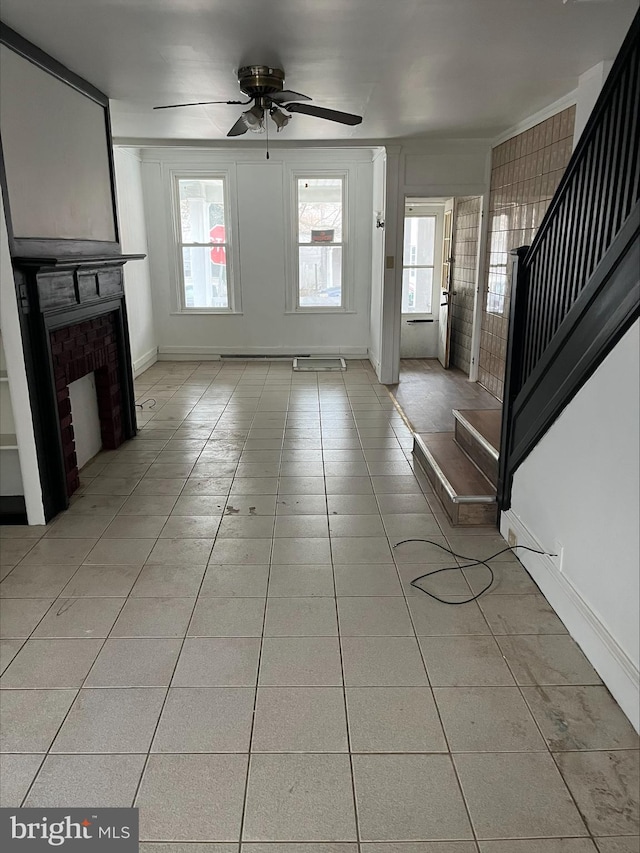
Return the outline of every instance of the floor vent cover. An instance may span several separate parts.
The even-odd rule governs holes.
[[[335,358],[299,357],[293,359],[293,371],[343,371],[347,370],[347,366],[345,360],[339,357]]]

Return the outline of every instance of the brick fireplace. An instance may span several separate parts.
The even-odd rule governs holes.
[[[79,479],[69,385],[89,374],[94,373],[102,447],[113,450],[136,434],[136,421],[132,370],[122,268],[127,261],[141,256],[116,254],[81,256],[14,257],[13,262],[23,325],[23,335],[45,516],[48,521],[68,506],[70,498],[80,485]]]
[[[116,449],[124,440],[122,412],[122,396],[119,377],[120,367],[117,340],[117,329],[114,316],[110,313],[79,323],[51,331],[50,340],[62,449],[64,460],[67,493],[69,498],[80,485],[75,448],[75,440],[69,393],[69,384],[93,372],[95,378],[102,443],[103,449]]]

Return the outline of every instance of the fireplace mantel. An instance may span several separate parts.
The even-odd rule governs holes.
[[[103,441],[109,436],[106,446],[113,448],[136,434],[135,402],[124,286],[124,264],[146,256],[88,251],[85,243],[83,255],[72,252],[19,255],[12,258],[23,331],[23,338],[46,521],[68,507],[70,496],[78,484],[67,390],[68,383],[89,372],[100,371],[98,382],[102,387],[102,400],[113,398],[117,411],[115,418],[103,429]],[[64,331],[69,328],[68,343]]]

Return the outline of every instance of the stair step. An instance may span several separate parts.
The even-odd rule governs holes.
[[[456,442],[453,433],[415,434],[413,452],[414,456],[423,469],[443,505],[452,524],[464,526],[495,525],[497,520],[496,490],[492,484],[474,464]]]
[[[454,433],[455,439],[458,444],[495,487],[498,479],[498,466],[502,413],[500,409],[490,410],[454,410],[453,414],[455,421]]]

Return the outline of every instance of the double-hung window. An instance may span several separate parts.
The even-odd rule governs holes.
[[[229,215],[226,180],[225,176],[179,176],[175,177],[175,197],[177,205],[178,243],[180,287],[180,309],[185,311],[202,309],[208,312],[226,312],[234,310],[232,279],[232,258],[229,227]]]
[[[295,310],[316,309],[344,309],[346,305],[346,291],[344,278],[345,260],[345,211],[346,177],[328,175],[297,175],[295,177],[295,236],[296,261]]]

